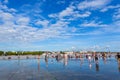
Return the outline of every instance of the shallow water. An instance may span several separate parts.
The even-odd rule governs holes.
[[[110,58],[106,58],[108,59],[104,60],[101,58],[99,58],[98,62],[93,61],[95,60],[87,61],[89,60],[85,58],[77,59],[74,58],[70,59],[63,59],[59,61],[58,62],[55,58],[41,59],[35,59],[13,60],[0,60],[0,80],[120,80],[120,62],[116,61],[118,60],[114,58],[116,57],[112,57]]]

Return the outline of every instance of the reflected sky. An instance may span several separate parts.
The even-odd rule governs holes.
[[[48,58],[36,59],[27,59],[19,60],[21,59],[15,60],[0,60],[0,80],[120,80],[120,60],[118,60],[114,57],[107,58],[103,59],[101,56],[96,62],[94,59],[86,58],[71,58],[65,57],[61,59],[61,58],[58,59],[54,58],[50,58],[46,57]]]

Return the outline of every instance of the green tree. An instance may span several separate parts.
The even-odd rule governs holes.
[[[2,51],[0,51],[0,55],[3,55],[5,53]]]

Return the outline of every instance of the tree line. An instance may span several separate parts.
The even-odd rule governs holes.
[[[0,55],[6,55],[4,56],[11,55],[41,55],[45,52],[43,51],[19,51],[13,52],[15,51],[11,51],[3,52],[5,51],[0,51]]]

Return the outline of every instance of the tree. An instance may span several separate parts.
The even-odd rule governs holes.
[[[2,51],[0,51],[0,55],[3,55],[5,53]]]

